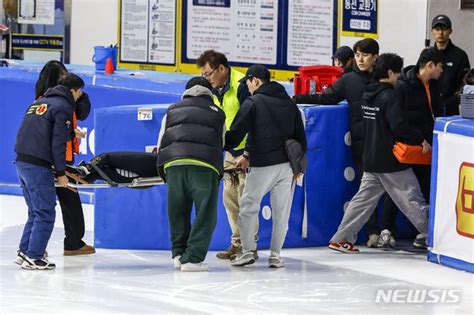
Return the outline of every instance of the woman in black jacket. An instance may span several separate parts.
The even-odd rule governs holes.
[[[85,229],[83,210],[79,194],[77,191],[73,191],[67,188],[61,188],[57,187],[56,192],[61,208],[65,231],[64,248],[64,255],[68,256],[90,254],[96,253],[94,247],[86,244],[82,239],[84,237]],[[68,72],[65,66],[60,61],[52,60],[45,64],[40,73],[39,78],[35,86],[35,99],[41,98],[44,93],[50,88],[56,86],[59,79]],[[83,95],[76,103],[75,115],[78,120],[85,120],[89,114],[91,108],[91,104],[87,94],[83,92]],[[74,146],[75,137],[84,137],[80,130],[71,128],[69,144],[72,150]],[[67,157],[67,163],[71,165],[74,161],[73,154]]]

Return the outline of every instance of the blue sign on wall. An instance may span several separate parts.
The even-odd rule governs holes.
[[[372,38],[378,38],[378,15],[379,5],[378,0],[345,0],[342,9],[342,35],[347,36],[367,37]]]
[[[63,43],[64,37],[61,35],[45,35],[23,34],[13,34],[12,37],[13,49],[27,49],[46,50],[50,50],[63,51]]]

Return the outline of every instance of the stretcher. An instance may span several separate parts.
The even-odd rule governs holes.
[[[163,178],[159,177],[147,177],[143,178],[135,178],[130,182],[126,183],[108,182],[93,183],[75,182],[68,182],[68,188],[78,189],[87,188],[92,188],[96,189],[105,188],[124,187],[129,188],[146,188],[158,185],[164,184]],[[60,187],[60,186],[56,184],[56,187]]]
[[[165,183],[162,177],[138,177],[133,179],[129,182],[125,183],[119,183],[112,180],[99,168],[94,167],[96,171],[100,174],[105,182],[94,183],[90,183],[86,181],[81,177],[73,173],[66,171],[66,176],[73,181],[68,182],[67,188],[69,188],[73,190],[78,189],[82,189],[91,188],[95,189],[108,188],[122,187],[131,188],[148,188],[153,186],[166,184]],[[225,169],[223,179],[226,180],[231,180],[233,183],[238,185],[238,176],[243,170],[236,168],[232,169],[226,170]],[[58,187],[62,187],[56,183],[55,186]]]
[[[96,189],[105,188],[121,187],[132,188],[148,188],[153,186],[160,185],[164,184],[164,180],[160,176],[154,177],[138,177],[134,178],[129,182],[122,183],[113,181],[110,177],[94,164],[90,164],[95,170],[102,178],[104,182],[94,183],[90,183],[85,180],[80,176],[71,172],[67,171],[65,173],[70,180],[68,183],[67,188],[74,190],[81,188],[92,188]],[[61,187],[61,185],[55,184],[56,187]],[[72,169],[75,167],[71,167]]]

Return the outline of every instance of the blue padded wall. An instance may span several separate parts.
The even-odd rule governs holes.
[[[285,247],[295,247],[325,245],[337,228],[343,213],[343,204],[351,199],[359,184],[355,181],[347,181],[344,177],[344,169],[352,166],[350,148],[344,141],[348,128],[348,109],[346,105],[327,107],[304,107],[308,144],[309,169],[303,185],[296,188]],[[96,189],[95,216],[95,243],[97,247],[112,248],[165,249],[170,247],[166,199],[167,190],[165,185],[143,190],[123,189]],[[137,111],[140,106],[126,106],[98,109],[95,114],[96,136],[96,147],[97,153],[112,151],[144,151],[145,146],[156,144],[162,118],[167,105],[153,106],[153,121],[137,121]],[[216,250],[228,247],[231,234],[222,200],[221,193],[218,206],[218,223],[211,242],[211,249]],[[259,248],[268,248],[271,236],[271,220],[266,220],[260,213]],[[306,240],[301,237],[306,192],[308,216],[308,234]],[[270,204],[268,196],[262,201],[262,206]]]
[[[89,93],[92,104],[92,111],[89,118],[83,122],[79,122],[79,126],[87,128],[89,135],[94,128],[93,117],[95,109],[112,106],[149,103],[156,104],[161,104],[174,102],[179,99],[187,81],[192,76],[177,74],[167,74],[148,71],[133,72],[129,71],[119,71],[112,75],[106,75],[92,71],[92,67],[80,66],[68,66],[69,71],[76,73],[82,77],[86,84],[85,91]],[[16,171],[12,162],[15,158],[14,147],[16,134],[25,110],[34,99],[34,86],[43,64],[20,63],[7,68],[0,67],[0,121],[0,163],[3,167],[0,171],[0,193],[22,194],[19,189],[11,189],[10,184],[18,184]],[[93,152],[88,147],[87,154],[76,156],[77,160],[92,158]]]

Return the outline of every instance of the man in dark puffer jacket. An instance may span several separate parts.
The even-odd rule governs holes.
[[[213,103],[210,83],[204,77],[193,77],[186,85],[186,90],[183,95],[183,99],[168,108],[167,113],[163,119],[158,144],[158,171],[168,183],[168,214],[169,218],[174,266],[182,271],[207,271],[208,267],[204,262],[217,220],[217,206],[219,181],[223,174],[223,146],[225,127],[225,113]],[[190,221],[193,202],[196,210],[196,217],[192,226]]]

